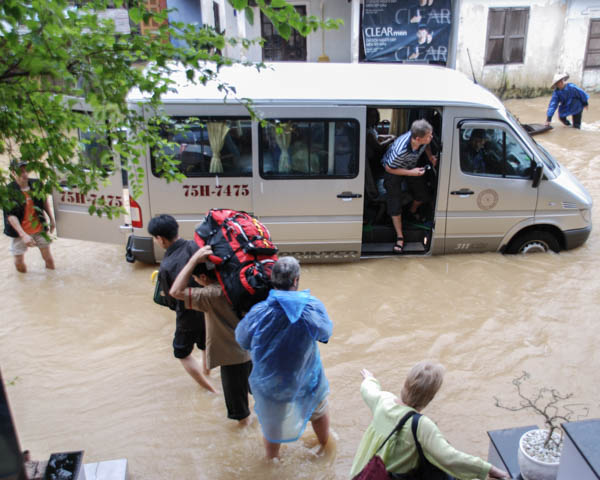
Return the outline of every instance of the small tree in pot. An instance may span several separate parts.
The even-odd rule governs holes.
[[[506,406],[495,396],[495,405],[506,410],[517,411],[531,409],[543,418],[545,429],[537,429],[526,432],[520,439],[518,456],[521,475],[525,480],[554,480],[558,471],[563,440],[563,431],[560,424],[587,416],[589,408],[580,404],[568,403],[574,394],[570,393],[563,395],[557,389],[542,387],[529,397],[523,392],[522,385],[530,378],[530,374],[524,371],[521,376],[515,378],[512,382],[520,399],[518,406]]]

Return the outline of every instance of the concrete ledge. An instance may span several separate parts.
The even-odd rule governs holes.
[[[565,432],[564,438],[564,442],[557,479],[560,480],[595,480],[600,479],[600,419],[592,419],[581,421],[563,423],[562,426]]]
[[[488,455],[488,462],[495,466],[508,472],[511,478],[520,478],[520,470],[517,458],[520,438],[525,432],[539,427],[530,424],[529,426],[489,431],[487,432],[490,440]]]
[[[127,480],[127,459],[118,459],[116,460],[104,461],[100,462],[84,464],[86,480]]]

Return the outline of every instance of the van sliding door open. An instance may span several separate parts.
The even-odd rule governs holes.
[[[256,125],[256,140],[254,144],[258,151],[254,157],[258,163],[255,167],[253,195],[254,213],[265,223],[282,254],[291,254],[304,261],[346,261],[360,258],[361,245],[364,180],[364,169],[365,107],[288,107],[260,107],[259,109],[270,122],[267,126]]]

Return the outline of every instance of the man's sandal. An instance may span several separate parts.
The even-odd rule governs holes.
[[[397,237],[397,239],[394,245],[393,244],[393,248],[392,252],[396,254],[400,254],[403,253],[404,244],[404,240],[403,237]]]

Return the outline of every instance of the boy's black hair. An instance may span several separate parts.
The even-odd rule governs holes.
[[[179,227],[177,222],[173,216],[165,214],[161,214],[151,219],[149,223],[147,228],[150,235],[155,236],[160,236],[170,241],[174,240],[177,236]]]
[[[199,262],[196,266],[193,272],[194,275],[198,276],[202,274],[206,275],[206,276],[212,280],[217,280],[216,272],[214,268],[208,268],[208,267],[207,263],[203,262]]]

